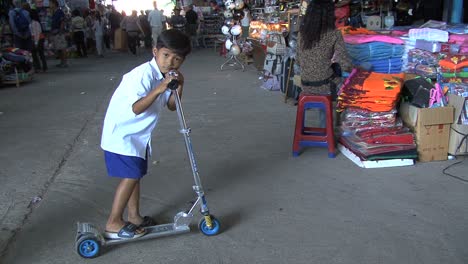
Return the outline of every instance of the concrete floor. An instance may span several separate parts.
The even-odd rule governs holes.
[[[222,233],[214,237],[206,237],[197,231],[198,214],[191,233],[105,248],[99,258],[85,261],[76,254],[75,243],[76,221],[93,222],[102,228],[107,218],[117,181],[106,176],[102,152],[99,146],[103,119],[108,102],[123,73],[148,59],[149,53],[134,57],[128,54],[110,53],[103,59],[92,58],[72,60],[69,69],[55,69],[51,60],[50,73],[37,75],[36,80],[19,88],[9,87],[0,89],[0,244],[2,251],[1,263],[230,263],[299,263],[366,264],[386,263],[463,264],[468,262],[468,195],[466,183],[442,174],[442,170],[455,161],[421,163],[408,167],[380,169],[361,169],[341,155],[329,160],[325,148],[308,148],[299,158],[292,158],[291,153],[295,108],[282,102],[282,93],[261,90],[256,70],[249,66],[245,72],[230,70],[219,72],[218,67],[225,61],[210,49],[193,52],[183,67],[186,83],[183,101],[187,122],[192,129],[192,141],[211,212],[221,220]],[[150,173],[142,181],[142,206],[144,215],[153,215],[161,222],[169,222],[178,211],[184,210],[193,198],[191,175],[175,113],[167,111],[163,116],[153,138],[155,154],[150,161]],[[448,170],[453,174],[466,178],[467,161]],[[43,199],[35,204],[31,202],[36,195]]]

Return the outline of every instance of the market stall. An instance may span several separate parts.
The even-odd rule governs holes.
[[[349,72],[345,83],[340,88],[337,109],[341,114],[340,132],[337,136],[340,150],[361,167],[401,166],[414,164],[413,160],[423,161],[446,160],[449,155],[468,155],[468,103],[468,24],[450,24],[442,21],[430,20],[423,25],[411,26],[414,21],[421,18],[422,11],[407,1],[345,1],[335,1],[336,27],[340,29],[349,55],[357,71]],[[252,44],[253,49],[251,53],[256,68],[263,71],[267,89],[280,90],[294,102],[301,90],[300,68],[295,61],[296,36],[307,2],[282,2],[266,1],[252,5],[251,9],[253,20],[250,24],[248,39]],[[281,88],[274,89],[275,84]],[[275,81],[270,81],[271,75]]]

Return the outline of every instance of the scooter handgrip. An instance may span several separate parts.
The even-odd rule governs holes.
[[[177,80],[171,80],[168,85],[167,88],[172,89],[170,90],[175,90],[177,89],[179,85],[179,81]]]

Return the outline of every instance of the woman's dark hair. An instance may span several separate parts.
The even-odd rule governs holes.
[[[311,0],[307,8],[306,13],[301,24],[300,29],[302,45],[304,49],[309,49],[313,47],[320,40],[322,35],[328,32],[335,30],[335,26],[334,3],[332,0]]]
[[[191,43],[189,37],[181,31],[174,29],[170,29],[164,31],[159,35],[157,40],[156,47],[158,50],[162,48],[166,48],[171,50],[178,55],[185,58],[191,51]]]
[[[72,15],[75,16],[80,16],[80,11],[77,9],[76,9],[72,11]]]

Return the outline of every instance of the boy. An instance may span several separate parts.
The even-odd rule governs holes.
[[[144,227],[156,224],[150,217],[142,217],[139,212],[140,180],[147,172],[147,159],[151,152],[151,134],[156,125],[161,111],[165,105],[172,111],[176,110],[175,100],[167,86],[172,79],[179,80],[178,94],[182,95],[184,79],[179,71],[178,76],[166,75],[171,70],[178,70],[185,58],[191,51],[190,40],[186,35],[177,30],[168,30],[161,33],[153,50],[154,59],[139,66],[123,76],[122,80],[111,98],[104,122],[101,145],[104,151],[107,170],[109,176],[121,178],[114,197],[111,213],[106,224],[105,237],[112,239],[123,239],[136,238],[142,236],[146,233]],[[128,222],[123,221],[123,212],[127,206]]]

